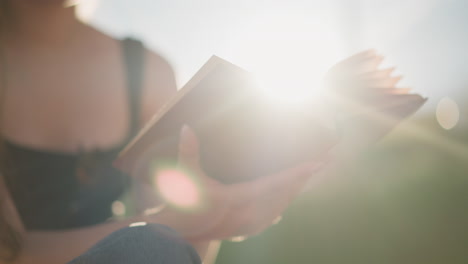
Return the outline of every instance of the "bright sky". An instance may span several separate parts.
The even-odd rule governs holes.
[[[92,24],[115,36],[134,36],[144,40],[147,46],[159,52],[169,60],[175,69],[180,86],[184,84],[211,55],[215,54],[249,70],[274,75],[281,73],[298,77],[313,86],[333,63],[355,52],[372,47],[387,56],[385,64],[396,65],[405,78],[400,85],[412,87],[415,91],[431,98],[433,105],[446,96],[460,100],[460,94],[468,101],[468,52],[468,26],[468,18],[465,14],[468,9],[468,1],[462,0],[265,0],[170,0],[165,1],[145,0],[83,0],[82,8],[86,9]]]

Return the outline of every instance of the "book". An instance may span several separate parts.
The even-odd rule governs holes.
[[[115,162],[116,167],[130,174],[137,175],[147,175],[153,170],[167,166],[174,166],[177,162],[179,134],[182,126],[186,124],[193,129],[200,142],[200,160],[203,170],[210,176],[224,183],[232,183],[244,181],[271,174],[303,162],[318,158],[339,142],[345,132],[337,129],[335,119],[346,125],[354,123],[364,127],[371,125],[368,129],[379,130],[375,137],[379,138],[393,128],[397,123],[417,110],[425,102],[422,97],[410,94],[411,98],[383,89],[377,94],[365,93],[372,103],[349,116],[339,114],[338,109],[330,113],[331,124],[323,121],[323,112],[315,111],[311,102],[303,102],[302,107],[283,107],[268,100],[259,92],[257,80],[253,74],[214,55],[176,94],[172,99],[163,106],[140,132],[122,151]],[[393,116],[395,121],[384,125],[368,117],[377,112]]]
[[[412,93],[410,88],[402,88],[396,86],[403,77],[394,75],[395,67],[383,69],[379,68],[385,58],[374,50],[370,50],[356,54],[334,65],[325,76],[325,82],[328,90],[331,94],[329,104],[333,106],[333,113],[337,121],[337,129],[341,131],[341,137],[340,142],[341,150],[353,155],[374,144],[395,128],[400,122],[409,117],[424,105],[427,99],[418,94]]]

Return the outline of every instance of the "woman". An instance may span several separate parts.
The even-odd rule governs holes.
[[[242,235],[256,234],[270,225],[276,219],[299,192],[301,187],[313,173],[320,168],[321,162],[309,162],[283,172],[246,183],[225,185],[205,176],[198,163],[198,145],[196,137],[188,127],[182,130],[179,161],[195,172],[207,191],[208,202],[203,211],[183,212],[168,208],[155,215],[133,217],[118,221],[105,221],[111,216],[110,205],[127,189],[130,179],[110,166],[113,158],[135,132],[176,90],[173,72],[170,66],[162,57],[144,48],[136,42],[116,40],[78,21],[73,7],[64,7],[64,0],[1,0],[1,38],[1,105],[2,161],[0,183],[0,263],[64,263],[76,257],[108,235],[135,222],[144,222],[169,226],[194,247],[203,258],[207,244],[212,241]]]

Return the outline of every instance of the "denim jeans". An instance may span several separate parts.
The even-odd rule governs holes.
[[[81,256],[68,263],[71,264],[150,264],[201,264],[201,261],[197,253],[188,242],[184,241],[175,231],[165,226],[156,224],[148,224],[143,226],[128,227],[117,231],[111,234],[99,242]]]

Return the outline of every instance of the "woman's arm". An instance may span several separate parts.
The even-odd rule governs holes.
[[[146,222],[157,223],[169,226],[176,230],[185,230],[183,221],[177,220],[181,216],[169,211],[164,211],[157,215],[149,216],[134,217],[119,221],[105,223],[89,227],[63,231],[31,232],[25,231],[8,192],[0,178],[0,201],[3,202],[6,219],[22,236],[23,247],[18,258],[12,263],[16,264],[45,263],[53,264],[58,263],[62,264],[69,261],[83,253],[89,248],[108,235],[135,222]],[[197,249],[205,250],[210,241],[197,240],[199,241],[191,241],[193,246]],[[0,264],[11,264],[1,260]],[[199,254],[205,254],[199,250]]]

